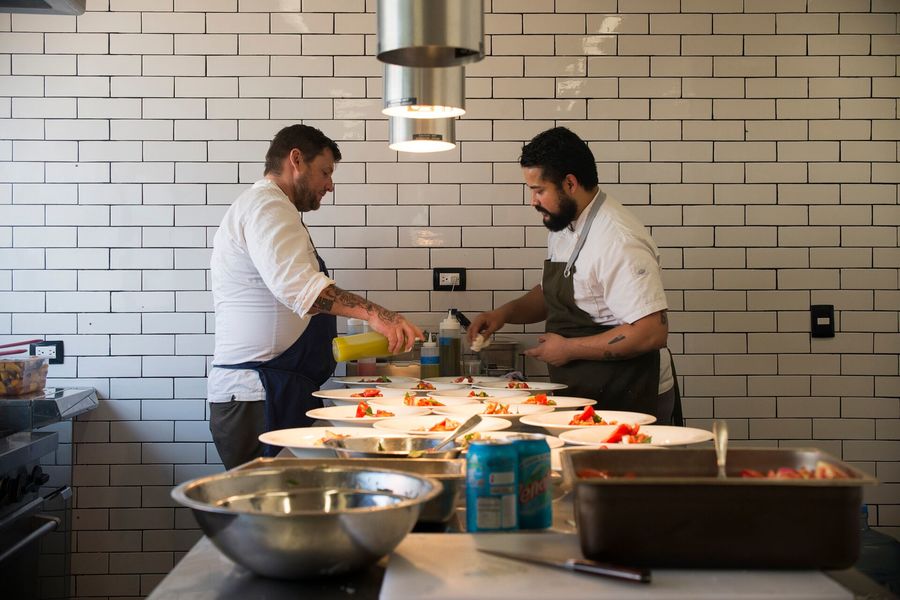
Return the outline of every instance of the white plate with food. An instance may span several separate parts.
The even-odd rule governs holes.
[[[414,380],[411,382],[404,383],[400,382],[396,383],[380,384],[377,387],[381,389],[399,391],[402,393],[411,392],[424,395],[431,392],[466,388],[469,384],[439,383],[434,383],[422,380]]]
[[[384,419],[400,416],[425,415],[429,413],[430,409],[422,407],[402,406],[392,407],[388,410],[380,409],[388,414],[379,414],[380,410],[368,405],[369,411],[362,406],[369,403],[362,402],[352,406],[336,406],[313,409],[305,413],[308,417],[327,421],[335,426],[356,426],[371,427],[375,423]]]
[[[527,398],[529,394],[527,390],[493,390],[473,389],[468,387],[463,389],[445,390],[436,391],[429,394],[438,397],[466,397],[475,399],[480,401],[487,400],[494,400],[512,398],[514,397]]]
[[[382,435],[386,437],[404,437],[404,435],[381,432],[375,433],[372,427],[341,427],[305,427],[277,430],[264,433],[259,436],[259,440],[266,444],[287,448],[296,456],[300,458],[331,458],[335,456],[334,450],[324,447],[324,440],[332,438],[353,437],[370,437],[374,435]]]
[[[348,388],[321,390],[311,393],[315,397],[331,400],[336,405],[355,405],[362,400],[381,400],[389,398],[403,398],[403,392],[392,390],[384,390],[373,387],[363,388]]]
[[[467,442],[473,439],[506,439],[515,436],[523,435],[523,432],[513,431],[494,431],[490,432],[476,432],[462,436]],[[533,434],[528,434],[544,437],[550,449],[562,448],[565,444],[559,437],[537,433]]]
[[[583,410],[556,411],[524,417],[520,423],[544,428],[552,434],[557,435],[569,430],[600,427],[606,425],[624,423],[645,425],[656,421],[655,416],[643,413],[607,410],[595,410],[590,405]],[[573,423],[576,419],[579,422]]]
[[[706,442],[713,439],[712,432],[700,429],[685,427],[650,425],[633,426],[622,424],[590,427],[561,433],[560,438],[567,443],[575,445],[592,446],[602,445],[616,448],[624,446],[682,446]]]
[[[567,384],[560,383],[533,381],[526,382],[520,381],[502,381],[504,382],[481,384],[476,384],[474,387],[487,390],[523,390],[528,392],[535,391],[548,391],[559,390],[567,388]]]
[[[493,416],[516,421],[525,416],[552,412],[554,407],[546,406],[519,404],[511,404],[499,402],[482,402],[484,403],[453,406],[435,407],[431,410],[436,414],[445,415],[464,420],[474,414],[479,414],[483,416]]]
[[[379,384],[400,383],[414,383],[419,380],[415,378],[406,376],[384,376],[370,375],[368,376],[353,376],[331,377],[331,380],[349,387],[374,387]]]
[[[578,397],[549,395],[541,392],[528,395],[518,395],[505,398],[500,401],[512,404],[519,404],[549,406],[555,410],[564,409],[582,408],[588,406],[596,404],[596,400]]]
[[[481,375],[470,376],[447,376],[428,378],[424,380],[433,383],[450,383],[461,384],[469,386],[474,385],[500,383],[507,381],[505,378],[501,377],[479,376]]]
[[[414,394],[409,395],[381,398],[374,398],[369,402],[373,406],[383,407],[402,406],[416,406],[433,408],[438,407],[465,405],[477,405],[480,403],[473,398],[459,397],[461,398],[430,396],[432,395],[422,396]]]
[[[411,435],[443,436],[459,426],[465,419],[458,419],[441,415],[429,415],[425,416],[401,416],[377,421],[373,426],[380,430]],[[507,429],[511,426],[511,420],[494,417],[483,417],[480,423],[472,431],[497,431]]]

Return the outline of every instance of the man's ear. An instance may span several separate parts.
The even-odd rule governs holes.
[[[579,183],[576,177],[571,174],[567,174],[564,181],[565,188],[568,193],[572,193],[578,187]]]
[[[293,148],[290,152],[288,156],[289,162],[291,166],[293,171],[300,171],[300,165],[304,165],[304,157],[302,152],[298,148]]]

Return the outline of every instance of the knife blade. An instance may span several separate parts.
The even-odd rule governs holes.
[[[480,548],[476,548],[480,552],[515,560],[565,569],[570,571],[642,583],[650,583],[652,579],[651,570],[627,567],[583,559],[570,558],[563,561],[552,560],[533,555]]]

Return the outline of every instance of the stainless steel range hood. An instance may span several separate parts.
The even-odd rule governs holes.
[[[0,0],[0,13],[28,13],[45,14],[68,15],[82,15],[85,11],[86,0]]]

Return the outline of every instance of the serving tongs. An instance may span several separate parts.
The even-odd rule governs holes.
[[[0,351],[0,356],[15,355],[24,353],[28,351],[28,345],[35,343],[43,342],[45,340],[39,339],[32,339],[30,340],[26,340],[4,344],[0,345],[0,349],[13,348],[20,346],[27,346],[24,348],[9,350],[4,350]]]
[[[428,450],[414,450],[409,453],[409,458],[420,458],[429,452],[433,453],[439,451],[460,436],[464,435],[476,427],[480,423],[482,419],[479,414],[474,414],[452,431],[434,447]]]
[[[726,458],[728,438],[727,423],[722,420],[716,420],[713,424],[713,430],[717,470],[717,477],[720,479],[726,479]]]

